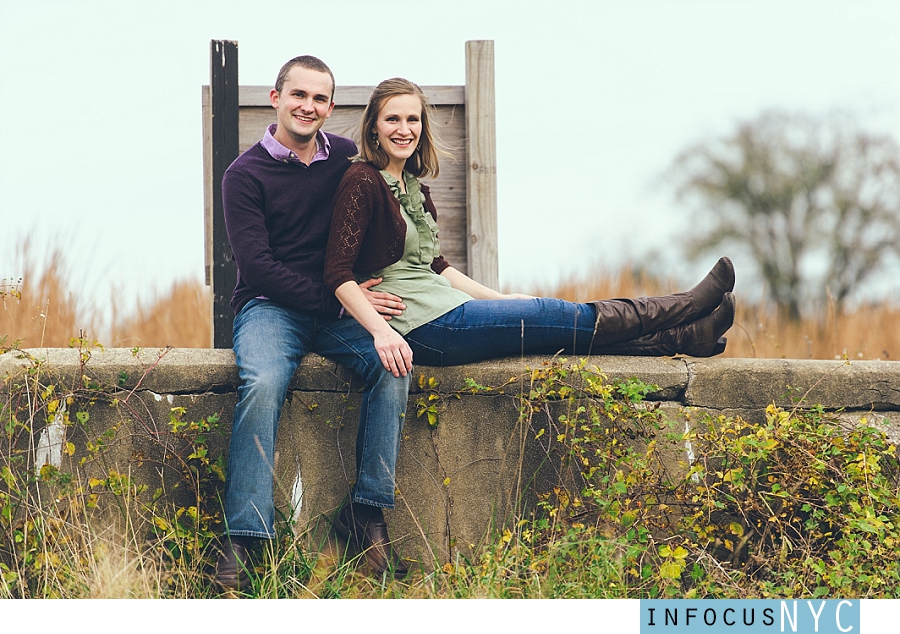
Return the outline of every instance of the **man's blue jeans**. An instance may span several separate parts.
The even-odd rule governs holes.
[[[549,298],[533,299],[471,300],[432,321],[409,332],[405,337],[413,351],[414,364],[441,366],[465,364],[491,358],[527,354],[554,354],[560,351],[577,354],[602,354],[602,349],[594,346],[593,340],[596,329],[596,311],[592,305]]]
[[[408,397],[410,376],[396,378],[384,368],[374,348],[372,336],[352,318],[330,320],[286,308],[272,301],[250,300],[236,317],[234,323],[234,351],[241,381],[238,404],[235,409],[226,477],[225,504],[227,532],[232,535],[274,539],[273,459],[278,424],[289,383],[306,352],[316,352],[349,368],[362,378],[365,384],[356,443],[357,480],[351,494],[352,501],[384,508],[394,508],[395,468]]]

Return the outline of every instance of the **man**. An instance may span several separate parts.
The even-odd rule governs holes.
[[[367,562],[378,572],[390,571],[401,577],[408,568],[392,549],[381,509],[394,507],[394,471],[408,396],[409,367],[392,374],[383,367],[369,333],[348,315],[340,319],[341,306],[323,285],[323,270],[334,193],[357,148],[351,140],[319,130],[333,111],[334,76],[328,67],[314,56],[301,56],[288,61],[281,69],[269,98],[277,113],[277,123],[270,125],[262,140],[237,158],[222,178],[225,222],[238,270],[238,279],[231,303],[235,311],[233,346],[241,380],[234,416],[225,489],[226,533],[216,571],[216,581],[226,591],[248,586],[248,557],[257,540],[274,538],[273,462],[276,430],[288,386],[303,356],[311,350],[347,366],[365,381],[357,441],[357,479],[348,502],[333,521],[336,531],[366,553]],[[397,296],[370,291],[377,279],[360,285],[370,302],[387,319],[406,308]]]

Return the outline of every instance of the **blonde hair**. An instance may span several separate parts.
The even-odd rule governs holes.
[[[360,131],[360,157],[380,170],[388,167],[389,161],[387,153],[376,144],[377,136],[373,133],[381,108],[388,99],[401,95],[415,95],[420,99],[422,106],[422,113],[421,117],[422,129],[417,149],[406,161],[405,170],[416,177],[437,177],[439,173],[438,152],[442,151],[441,143],[432,130],[430,122],[432,109],[421,89],[414,82],[401,78],[391,78],[383,81],[376,86],[364,111]]]

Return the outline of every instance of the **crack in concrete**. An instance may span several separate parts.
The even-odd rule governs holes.
[[[686,358],[683,358],[679,360],[684,364],[687,376],[685,387],[681,392],[678,399],[686,406],[690,404],[687,403],[687,395],[694,379],[698,375],[694,367],[695,363]]]
[[[213,394],[234,394],[238,391],[235,387],[228,385],[214,385],[201,390],[192,389],[182,390],[165,390],[159,391],[148,389],[143,389],[134,391],[135,394],[152,396],[155,400],[159,401],[163,398],[168,398],[181,396],[198,397]]]

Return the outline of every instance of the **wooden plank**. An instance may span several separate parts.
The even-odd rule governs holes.
[[[466,274],[469,270],[466,237],[466,203],[465,116],[465,107],[461,105],[454,106],[438,106],[434,108],[433,125],[434,130],[451,153],[450,157],[440,156],[440,176],[436,179],[424,179],[431,189],[432,198],[438,211],[439,235],[441,253],[451,265]]]
[[[212,344],[214,348],[232,348],[232,328],[234,316],[230,301],[236,284],[237,272],[225,226],[222,197],[222,179],[226,170],[239,153],[238,55],[236,42],[231,41],[213,40],[211,44],[210,67],[211,150],[213,211],[212,216],[212,249],[213,255],[211,271],[213,298],[213,339]]]
[[[212,282],[213,243],[212,234],[213,203],[212,182],[212,171],[211,110],[209,90],[209,86],[202,86],[201,95],[203,151],[203,186],[204,208],[204,273],[206,286],[210,286]]]
[[[493,289],[499,289],[497,239],[496,133],[495,128],[494,61],[493,40],[466,41],[466,78],[467,222],[469,277]]]
[[[420,86],[431,104],[436,106],[445,105],[459,105],[465,103],[465,86]],[[344,86],[338,85],[335,90],[334,100],[337,107],[348,106],[365,106],[375,86]],[[270,93],[273,86],[249,85],[239,87],[239,99],[241,107],[271,107],[270,100]]]

